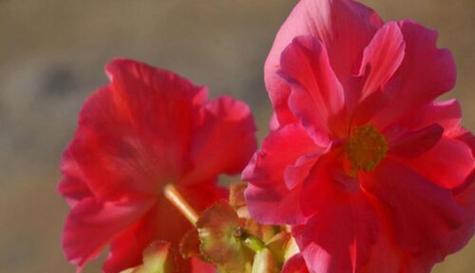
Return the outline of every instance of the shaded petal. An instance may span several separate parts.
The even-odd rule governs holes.
[[[469,146],[461,141],[444,137],[433,147],[419,157],[410,159],[403,162],[429,180],[446,189],[453,189],[463,184],[470,173],[474,170],[475,164],[474,157]]]
[[[433,256],[435,260],[439,260],[447,255],[447,247],[450,242],[452,232],[459,228],[462,222],[462,211],[455,201],[450,191],[440,187],[403,165],[389,159],[380,164],[372,174],[361,174],[363,188],[377,198],[384,210],[395,237],[396,242],[402,250],[413,255],[423,254]]]
[[[217,271],[215,267],[212,265],[213,264],[207,263],[197,258],[191,258],[191,265],[192,269],[191,273],[216,273]]]
[[[321,131],[329,133],[328,125],[333,121],[338,113],[343,110],[344,102],[344,90],[337,78],[330,65],[326,49],[319,40],[310,36],[301,36],[294,39],[290,45],[283,52],[281,58],[281,67],[280,74],[290,82],[290,85],[299,85],[299,88],[292,88],[289,100],[289,106],[291,110],[302,122],[307,127],[319,126],[312,129],[315,131]]]
[[[297,124],[291,124],[269,133],[263,143],[261,150],[256,153],[251,161],[243,172],[242,179],[248,181],[253,184],[265,187],[270,187],[277,184],[284,184],[284,172],[286,167],[292,165],[301,156],[305,154],[311,154],[318,150],[319,146],[317,146],[311,137],[307,133],[303,127]]]
[[[243,180],[248,181],[250,184],[246,190],[245,194],[249,210],[252,216],[261,222],[270,223],[293,223],[302,221],[298,203],[299,190],[297,188],[292,190],[288,190],[285,180],[285,168],[292,165],[302,155],[307,154],[311,154],[318,150],[318,147],[303,128],[297,124],[292,124],[271,132],[264,142],[261,150],[256,153],[251,161],[242,174]],[[286,213],[273,209],[268,209],[274,207],[281,207]]]
[[[454,253],[458,251],[464,247],[471,239],[475,232],[475,217],[472,216],[475,214],[475,172],[468,178],[467,185],[463,191],[458,192],[455,196],[456,202],[464,209],[463,216],[463,224],[454,234],[451,239],[449,247],[449,252]]]
[[[392,233],[387,231],[383,223],[379,223],[380,228],[378,233],[377,240],[372,247],[369,259],[367,260],[367,264],[361,267],[359,272],[366,272],[389,273],[411,273],[409,272],[416,273],[416,272],[421,273],[421,271],[416,271],[414,272],[407,270],[406,263],[402,254],[400,250],[395,247],[392,241]]]
[[[92,194],[84,180],[85,179],[79,165],[77,163],[72,157],[69,152],[67,148],[62,157],[60,169],[62,174],[62,178],[58,185],[58,191],[66,200],[68,204],[72,207],[83,199],[88,197],[92,197]]]
[[[453,190],[454,197],[456,201],[463,209],[463,224],[455,233],[451,240],[450,248],[449,252],[456,252],[466,245],[475,232],[475,170],[466,178],[464,183],[456,189]],[[472,155],[475,155],[475,137],[471,132],[466,132],[458,137],[457,139],[467,144],[472,149]]]
[[[265,188],[250,184],[249,184],[246,190],[245,195],[248,204],[248,208],[252,218],[263,224],[296,224],[305,222],[305,217],[301,210],[299,202],[301,191],[301,186],[288,190],[285,185],[277,185],[271,188]]]
[[[153,242],[159,240],[167,241],[171,243],[171,248],[173,252],[178,253],[178,245],[182,236],[192,227],[176,208],[162,197],[148,212],[136,222],[131,224],[122,232],[115,237],[111,244],[110,252],[103,267],[104,273],[116,273],[122,270],[139,265],[142,260],[142,252]],[[189,266],[182,260],[176,263],[179,266]]]
[[[115,238],[111,244],[110,253],[103,268],[106,273],[117,273],[121,270],[139,265],[141,261],[142,253],[147,246],[154,241],[161,240],[170,242],[172,250],[178,258],[179,243],[183,236],[192,226],[181,213],[161,195],[152,209],[138,221],[129,227]],[[218,200],[225,198],[226,194],[225,190],[215,186],[215,181],[213,180],[194,185],[188,185],[184,187],[177,185],[177,189],[196,211],[200,212]],[[179,258],[176,264],[179,266],[187,269],[190,264]]]
[[[366,266],[370,258],[372,247],[376,241],[378,234],[378,225],[376,216],[372,207],[361,193],[356,193],[352,195],[346,194],[339,196],[335,196],[327,197],[327,201],[313,217],[301,228],[294,229],[294,234],[302,254],[310,271],[314,273],[337,273],[360,272],[363,267]]]
[[[418,156],[422,154],[430,149],[436,145],[441,138],[444,130],[439,124],[433,124],[421,129],[415,130],[400,129],[399,127],[394,128],[393,132],[388,133],[386,132],[390,136],[387,136],[390,148],[389,152],[394,155],[403,157],[408,158],[413,158]]]
[[[75,206],[72,209],[66,220],[62,242],[65,254],[68,260],[80,268],[88,261],[96,257],[104,246],[110,242],[115,236],[139,219],[152,205],[152,200],[146,200],[139,201],[135,200],[125,200],[121,202],[107,203],[101,203],[92,198],[87,198],[82,200]]]
[[[200,125],[196,128],[193,136],[191,150],[191,159],[194,165],[192,170],[182,179],[181,183],[191,183],[209,179],[216,176],[221,173],[234,174],[241,172],[255,151],[257,146],[255,135],[256,128],[254,122],[250,109],[246,104],[230,97],[221,97],[207,103],[204,109],[203,120]]]
[[[309,273],[309,272],[305,263],[305,261],[300,253],[293,256],[285,262],[285,263],[281,272],[282,273]]]
[[[406,44],[405,57],[397,72],[387,84],[385,90],[391,97],[391,101],[397,100],[398,103],[388,103],[379,114],[374,116],[374,122],[379,128],[383,128],[387,125],[401,118],[402,115],[430,102],[436,98],[454,87],[456,78],[456,70],[452,54],[447,49],[438,49],[436,44],[437,40],[437,33],[414,22],[406,21],[399,22],[399,26],[403,35]]]
[[[288,189],[292,189],[304,182],[307,177],[321,154],[322,153],[316,153],[314,154],[308,154],[302,156],[296,160],[295,164],[288,166],[285,170],[284,177],[286,185]]]
[[[443,101],[431,102],[406,115],[402,120],[398,122],[400,126],[415,129],[423,128],[433,124],[438,124],[443,127],[445,136],[452,137],[461,133],[461,120],[462,114],[460,105],[458,101],[454,99]]]
[[[118,198],[123,194],[130,191],[153,192],[159,188],[157,184],[167,181],[176,181],[188,164],[187,157],[192,129],[192,120],[198,113],[199,108],[195,104],[204,100],[206,91],[199,87],[194,86],[188,81],[171,72],[153,68],[147,65],[127,60],[117,60],[107,65],[107,72],[111,79],[110,87],[99,90],[88,99],[81,110],[79,124],[75,137],[69,148],[69,152],[79,164],[91,191],[100,198]]]
[[[265,64],[265,82],[273,106],[278,116],[279,124],[285,124],[293,121],[293,117],[287,106],[287,100],[290,93],[289,86],[276,74],[280,67],[280,59],[282,51],[288,46],[295,37],[302,36],[312,36],[319,39],[324,45],[328,52],[331,65],[345,88],[352,85],[346,82],[354,74],[361,59],[361,53],[376,31],[382,24],[381,19],[370,9],[356,2],[349,0],[336,1],[328,0],[316,1],[308,0],[299,1],[278,32]]]
[[[364,49],[362,64],[359,75],[366,75],[366,80],[362,90],[362,99],[374,92],[382,89],[382,88],[394,74],[399,67],[404,57],[405,44],[403,36],[399,27],[396,22],[389,22],[379,29],[368,46]]]

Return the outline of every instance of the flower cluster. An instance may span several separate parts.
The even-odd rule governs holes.
[[[449,50],[436,48],[437,33],[409,20],[384,22],[374,11],[352,0],[300,0],[278,32],[265,64],[265,82],[274,111],[269,132],[260,148],[256,151],[255,127],[249,106],[228,96],[208,101],[207,90],[174,73],[131,60],[114,60],[105,67],[110,83],[93,94],[83,106],[75,136],[63,154],[59,190],[71,208],[64,227],[63,248],[67,259],[81,269],[110,244],[109,254],[103,266],[104,273],[189,273],[193,272],[254,273],[427,273],[448,255],[461,249],[473,235],[475,228],[475,137],[461,126],[461,108],[456,100],[440,101],[436,99],[454,87],[456,74],[453,58]],[[220,174],[240,174],[245,182],[222,188],[217,182]]]

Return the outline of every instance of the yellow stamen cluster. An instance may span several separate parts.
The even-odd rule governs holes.
[[[351,164],[353,171],[372,171],[384,158],[388,150],[388,145],[384,136],[371,124],[367,124],[354,129],[345,145],[345,153]]]

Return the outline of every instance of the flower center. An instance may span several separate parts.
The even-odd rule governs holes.
[[[371,124],[367,124],[354,129],[345,145],[345,152],[347,157],[351,163],[352,171],[371,171],[378,165],[385,156],[388,150],[388,145],[384,136]]]

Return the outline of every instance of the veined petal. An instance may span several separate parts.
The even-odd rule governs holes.
[[[199,108],[196,104],[205,98],[205,89],[193,85],[188,81],[171,72],[153,68],[147,65],[127,60],[117,60],[107,65],[107,70],[112,82],[109,87],[99,90],[88,99],[81,111],[79,125],[74,139],[68,148],[68,152],[81,167],[84,178],[94,195],[103,199],[120,198],[121,194],[132,191],[151,193],[158,189],[157,184],[178,180],[189,164],[188,157],[193,120],[198,114]]]
[[[83,175],[82,171],[76,161],[71,156],[68,149],[67,149],[62,156],[60,170],[61,168],[62,178],[58,185],[58,191],[66,200],[68,204],[72,207],[82,200],[88,197],[92,197],[92,194],[87,184]]]
[[[328,197],[325,203],[315,215],[309,219],[305,226],[294,229],[294,234],[302,254],[311,273],[336,273],[361,272],[361,269],[368,264],[373,246],[377,239],[378,233],[378,225],[376,216],[372,207],[361,193],[357,193],[353,195],[341,196],[340,198]]]
[[[320,149],[324,144],[317,145],[302,126],[298,124],[291,124],[271,132],[263,142],[261,150],[255,153],[254,157],[242,173],[242,179],[258,186],[265,187],[270,187],[274,185],[285,183],[284,178],[285,167],[292,165],[302,154],[311,154]]]
[[[281,66],[280,74],[289,81],[289,85],[292,86],[289,101],[289,107],[293,114],[307,127],[317,126],[311,130],[323,131],[328,134],[332,128],[328,128],[328,124],[332,125],[338,120],[336,117],[343,109],[345,100],[343,88],[332,69],[328,57],[326,49],[318,39],[310,36],[301,36],[294,39],[292,42],[282,53],[280,66]]]
[[[249,206],[250,213],[256,220],[267,223],[281,224],[286,223],[295,223],[303,221],[299,205],[299,187],[288,188],[285,181],[285,171],[286,167],[293,165],[300,155],[308,153],[311,154],[318,150],[319,148],[306,132],[304,128],[297,124],[292,124],[271,132],[264,142],[261,150],[256,153],[251,161],[242,174],[243,180],[248,181],[250,183],[245,192],[246,199]],[[273,207],[281,207],[282,211],[271,208]]]
[[[418,157],[409,159],[403,162],[423,176],[443,188],[449,189],[453,189],[463,184],[469,175],[474,170],[475,164],[475,159],[469,146],[465,143],[456,139],[452,139],[444,137],[433,147]]]
[[[361,175],[363,188],[377,199],[384,210],[388,222],[395,237],[395,241],[404,252],[410,255],[428,255],[433,257],[433,264],[449,254],[447,247],[450,243],[452,233],[462,225],[462,211],[455,201],[450,190],[442,188],[405,166],[390,159],[382,162],[373,173]]]
[[[414,158],[420,155],[434,147],[438,143],[442,136],[444,130],[442,126],[434,123],[423,128],[416,130],[409,130],[404,128],[402,129],[398,127],[394,128],[393,132],[386,132],[390,147],[390,154],[407,158]]]
[[[112,203],[101,203],[92,198],[87,198],[82,200],[75,206],[72,209],[66,220],[63,237],[63,248],[67,259],[81,269],[85,263],[97,256],[105,245],[109,243],[115,236],[139,219],[152,205],[152,200],[126,200],[122,202]]]
[[[177,258],[175,266],[183,270],[178,272],[189,272],[189,262],[179,258],[178,247],[180,241],[182,237],[192,226],[181,213],[162,196],[157,199],[157,201],[154,206],[134,224],[130,225],[122,232],[115,237],[111,244],[109,255],[103,267],[104,273],[116,273],[122,270],[139,265],[141,262],[143,250],[152,242],[158,240],[165,240],[171,243],[171,248]],[[225,198],[225,191],[216,187],[214,181],[210,181],[195,185],[189,185],[185,187],[177,186],[177,189],[198,213],[209,206],[217,200]]]
[[[399,103],[388,103],[381,112],[374,116],[373,122],[380,128],[384,128],[387,125],[400,119],[403,115],[411,112],[415,109],[433,101],[437,97],[453,88],[456,80],[456,70],[452,54],[447,49],[438,49],[436,44],[437,40],[437,33],[411,21],[401,21],[399,24],[405,43],[405,57],[399,68],[392,78],[386,85],[385,91],[391,97],[391,101],[396,101]]]
[[[289,260],[286,261],[284,265],[281,273],[309,273],[309,272],[305,263],[305,261],[300,253],[293,255]]]
[[[361,100],[365,98],[372,93],[376,91],[380,91],[383,87],[393,75],[399,67],[404,57],[405,44],[403,36],[399,27],[396,22],[389,22],[379,29],[368,46],[364,49],[362,64],[360,70],[360,76],[365,76],[365,83],[362,89]]]
[[[256,149],[255,126],[251,111],[247,105],[230,97],[221,97],[207,103],[203,111],[203,120],[196,129],[192,139],[191,150],[191,159],[193,167],[180,182],[186,184],[206,180],[216,176],[221,173],[234,174],[241,172],[249,160]]]
[[[299,202],[301,191],[301,186],[295,187],[289,190],[285,185],[277,185],[271,188],[264,188],[253,184],[249,184],[245,191],[245,195],[250,213],[253,219],[256,219],[259,223],[268,224],[302,224],[306,218],[302,211]]]
[[[293,10],[278,32],[265,64],[265,82],[271,101],[278,116],[279,124],[285,124],[293,121],[293,117],[287,106],[287,100],[290,93],[289,86],[276,74],[280,69],[282,51],[298,36],[311,36],[320,40],[328,51],[330,62],[338,78],[346,89],[350,87],[351,83],[347,82],[356,71],[361,60],[361,53],[368,44],[376,31],[383,23],[377,14],[372,10],[352,0],[323,0],[319,1],[303,0],[298,2]]]
[[[397,123],[401,126],[413,129],[418,129],[435,124],[439,124],[444,130],[444,136],[451,137],[455,137],[461,133],[461,120],[462,114],[460,105],[458,101],[454,99],[444,101],[431,102],[409,113]]]

